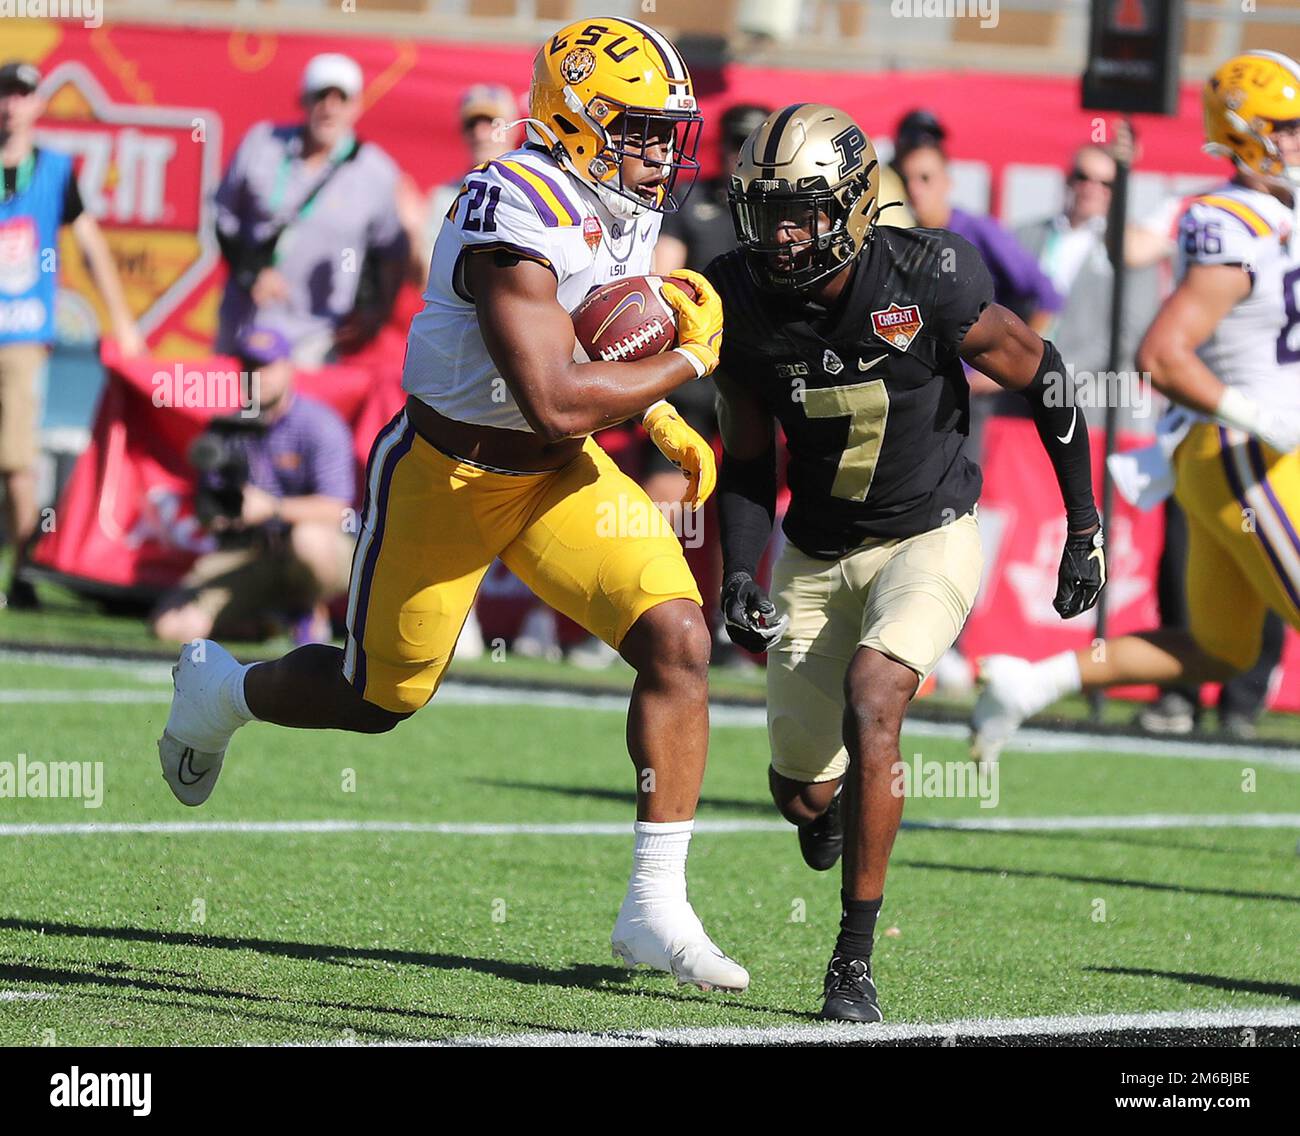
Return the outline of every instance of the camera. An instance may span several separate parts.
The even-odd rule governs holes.
[[[190,464],[200,475],[195,497],[195,515],[203,525],[208,526],[217,518],[236,520],[241,516],[243,505],[243,491],[250,474],[245,440],[265,429],[259,421],[234,416],[214,419],[191,445],[188,456]]]

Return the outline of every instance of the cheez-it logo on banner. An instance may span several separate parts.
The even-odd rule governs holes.
[[[87,210],[100,222],[119,268],[129,305],[146,335],[159,329],[218,263],[211,200],[220,179],[221,131],[219,116],[213,111],[176,106],[123,104],[112,100],[89,69],[77,62],[65,62],[52,69],[41,86],[49,107],[38,128],[37,144],[66,152],[74,157],[79,189]],[[103,313],[69,231],[64,229],[61,250],[60,336],[77,339],[93,338]],[[155,345],[160,354],[167,354],[166,336]]]

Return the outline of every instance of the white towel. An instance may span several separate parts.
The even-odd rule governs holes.
[[[1156,440],[1147,446],[1110,455],[1107,465],[1117,491],[1124,500],[1144,511],[1149,511],[1169,497],[1174,489],[1173,454],[1193,425],[1202,419],[1196,413],[1181,407],[1173,407],[1162,416],[1157,426]]]

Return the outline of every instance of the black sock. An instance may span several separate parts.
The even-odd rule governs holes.
[[[853,900],[842,894],[842,909],[841,926],[835,950],[836,955],[869,961],[873,949],[875,925],[883,902],[883,897],[873,900]]]

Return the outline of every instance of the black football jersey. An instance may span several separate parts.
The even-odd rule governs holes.
[[[720,368],[732,383],[753,393],[782,425],[789,453],[788,481],[792,496],[783,527],[789,540],[806,555],[835,560],[868,538],[902,538],[933,529],[971,510],[980,493],[981,473],[961,452],[969,427],[969,391],[957,348],[992,298],[992,279],[975,247],[956,234],[940,229],[882,227],[874,227],[846,289],[831,311],[758,288],[738,250],[715,259],[705,273],[722,296],[725,319]]]

